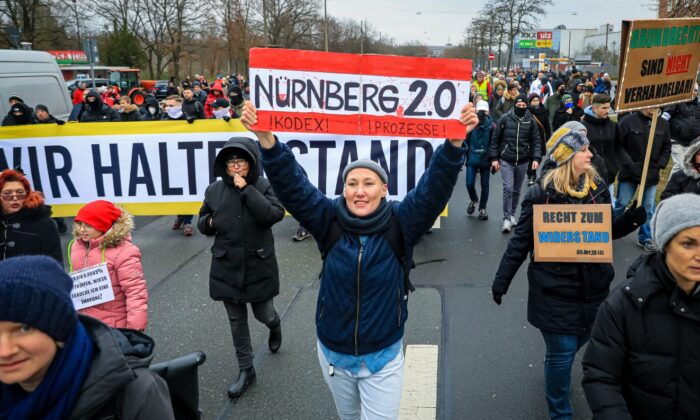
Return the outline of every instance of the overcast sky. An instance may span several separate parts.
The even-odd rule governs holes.
[[[476,13],[486,2],[470,0],[441,0],[437,1],[419,0],[327,0],[328,15],[340,18],[351,18],[359,21],[364,19],[383,36],[389,36],[399,43],[417,40],[429,45],[444,45],[449,41],[456,45],[463,41],[465,28]],[[622,19],[630,20],[655,17],[655,12],[647,5],[654,0],[587,0],[583,2],[567,0],[555,0],[554,5],[547,7],[548,13],[535,28],[550,29],[563,23],[567,28],[594,28],[611,22],[618,31]]]

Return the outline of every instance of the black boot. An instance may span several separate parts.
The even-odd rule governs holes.
[[[272,353],[276,353],[279,349],[281,345],[282,340],[281,325],[281,321],[278,315],[274,324],[270,327],[270,330],[268,342],[269,348]]]
[[[228,396],[231,398],[235,398],[239,397],[245,393],[249,386],[255,383],[256,379],[256,374],[254,368],[250,366],[250,368],[240,370],[239,375],[236,381],[232,384],[230,386],[228,390]]]

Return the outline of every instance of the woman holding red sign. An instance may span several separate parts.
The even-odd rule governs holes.
[[[540,330],[545,342],[546,350],[544,363],[546,396],[550,417],[554,419],[572,419],[570,395],[571,370],[577,351],[588,341],[598,307],[608,295],[610,284],[614,278],[612,263],[583,263],[537,262],[533,259],[534,240],[533,233],[533,205],[552,204],[610,204],[610,196],[606,184],[598,175],[591,162],[593,157],[584,128],[580,123],[570,123],[554,132],[547,145],[549,161],[545,166],[540,181],[531,188],[522,204],[521,217],[501,261],[492,286],[493,300],[500,305],[516,273],[529,254],[532,258],[528,270],[529,291],[528,302],[528,321]],[[646,213],[642,207],[632,208],[613,220],[612,236],[614,240],[635,231],[646,219]]]
[[[257,111],[250,102],[246,102],[240,121],[258,137],[262,150],[262,163],[277,196],[291,214],[310,231],[322,252],[323,262],[316,313],[317,353],[326,382],[332,393],[340,419],[398,419],[403,375],[403,337],[407,311],[408,292],[412,289],[408,276],[412,265],[412,250],[417,241],[431,226],[449,199],[464,161],[463,139],[450,140],[436,149],[428,167],[415,188],[410,191],[401,202],[388,201],[388,176],[383,167],[371,160],[357,160],[347,165],[342,172],[344,185],[343,196],[336,199],[328,198],[308,180],[289,147],[281,143],[269,131],[253,131],[257,121]],[[470,132],[479,122],[473,106],[469,104],[462,109],[460,120]]]

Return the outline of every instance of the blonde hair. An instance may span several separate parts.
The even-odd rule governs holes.
[[[542,177],[541,185],[544,190],[550,182],[558,193],[575,196],[571,192],[576,192],[579,187],[579,181],[580,177],[577,177],[574,171],[573,159],[570,159],[565,163],[549,171]],[[582,175],[586,177],[586,184],[590,184],[595,182],[599,179],[599,175],[593,166]]]

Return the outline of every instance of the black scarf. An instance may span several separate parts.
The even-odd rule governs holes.
[[[373,235],[384,231],[388,228],[391,221],[392,213],[392,205],[384,198],[381,199],[379,206],[372,214],[362,217],[358,217],[350,213],[345,200],[342,196],[338,199],[339,203],[338,207],[337,218],[339,224],[344,231],[354,234],[361,235]]]

